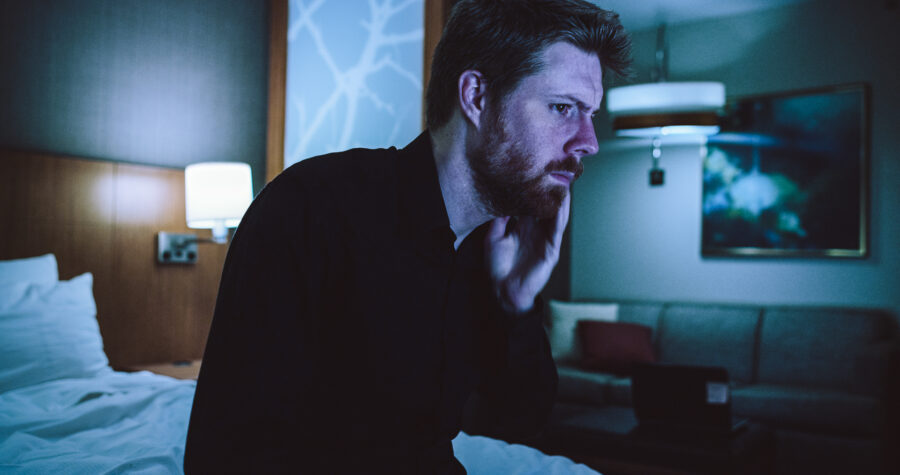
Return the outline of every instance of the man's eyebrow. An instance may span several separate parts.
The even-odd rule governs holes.
[[[569,94],[551,94],[551,98],[555,100],[560,99],[575,104],[577,108],[581,110],[593,113],[599,111],[599,105],[597,109],[593,108],[586,103],[574,96]]]

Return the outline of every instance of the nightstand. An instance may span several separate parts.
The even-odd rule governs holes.
[[[181,362],[152,364],[138,365],[132,365],[121,368],[121,370],[130,372],[141,371],[147,371],[179,379],[197,379],[201,365],[201,360],[194,360]]]

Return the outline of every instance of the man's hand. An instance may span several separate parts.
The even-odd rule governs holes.
[[[570,194],[567,194],[555,218],[539,219],[531,217],[520,217],[510,226],[510,217],[495,218],[491,223],[485,238],[485,246],[487,265],[496,296],[505,311],[515,314],[520,314],[531,310],[538,294],[546,284],[554,267],[558,262],[563,233],[569,219],[570,201]]]

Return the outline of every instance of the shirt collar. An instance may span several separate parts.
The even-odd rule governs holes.
[[[398,167],[400,208],[403,225],[409,236],[434,239],[442,245],[447,241],[451,247],[455,237],[450,227],[449,219],[441,190],[429,132],[426,130],[399,152]]]

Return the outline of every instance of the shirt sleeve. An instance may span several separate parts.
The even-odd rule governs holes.
[[[222,275],[213,320],[205,351],[188,430],[184,464],[186,473],[282,472],[289,469],[303,449],[306,435],[295,430],[311,418],[310,393],[307,389],[315,378],[315,368],[310,364],[317,349],[308,309],[315,305],[316,281],[308,276],[317,272],[324,263],[322,251],[313,253],[305,250],[316,245],[308,229],[315,226],[303,188],[282,179],[275,186],[264,190],[247,211],[230,245]]]
[[[556,397],[558,378],[555,364],[552,358],[549,344],[543,324],[543,301],[538,298],[533,309],[525,314],[515,316],[504,313],[496,303],[491,310],[500,316],[500,336],[504,341],[496,347],[501,349],[496,356],[496,365],[485,377],[473,404],[480,406],[476,411],[484,432],[495,437],[514,442],[524,442],[539,433],[546,423]]]

